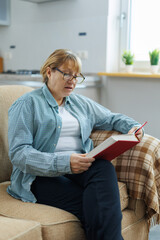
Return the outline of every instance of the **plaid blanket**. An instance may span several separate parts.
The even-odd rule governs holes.
[[[149,135],[145,134],[141,142],[129,150],[112,160],[112,162],[115,167],[118,179],[118,181],[125,182],[127,186],[129,197],[136,199],[143,199],[147,207],[146,211],[146,215],[149,220],[154,216],[156,216],[156,223],[160,223],[160,179],[160,140],[157,139]],[[107,138],[111,136],[111,135],[120,134],[120,133],[113,131],[108,131],[96,130],[92,132],[91,137],[94,143],[95,147]]]

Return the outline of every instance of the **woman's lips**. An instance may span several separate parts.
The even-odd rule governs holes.
[[[64,87],[67,89],[72,90],[74,88],[72,87]]]

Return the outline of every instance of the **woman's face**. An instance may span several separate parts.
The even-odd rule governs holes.
[[[46,74],[47,72],[48,80],[47,85],[53,96],[56,100],[58,103],[58,104],[63,102],[63,98],[70,95],[71,93],[74,89],[76,85],[76,82],[74,77],[72,80],[66,81],[64,80],[63,73],[62,73],[55,69],[53,70],[49,67],[47,67]],[[58,69],[63,72],[71,75],[75,76],[80,73],[76,71],[75,67],[74,62],[70,60],[59,67]]]

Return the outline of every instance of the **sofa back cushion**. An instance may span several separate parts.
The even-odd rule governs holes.
[[[7,85],[3,86],[0,86],[0,182],[7,181],[10,179],[11,172],[12,170],[12,166],[8,156],[8,110],[15,100],[25,93],[33,90],[33,88],[25,86],[19,85]]]

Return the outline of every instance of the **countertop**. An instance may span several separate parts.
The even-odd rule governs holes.
[[[44,83],[43,84],[43,79],[41,75],[39,74],[28,74],[24,75],[22,74],[7,74],[1,73],[0,76],[0,85],[26,85],[32,87],[41,87]],[[90,88],[94,87],[98,88],[102,86],[101,83],[101,77],[96,74],[87,74],[89,75],[85,75],[85,80],[82,84],[78,84],[77,83],[76,88],[84,88],[88,87]]]
[[[13,80],[20,81],[41,81],[42,83],[43,79],[42,76],[39,74],[28,74],[24,75],[20,74],[2,74],[1,72],[0,76],[0,80],[7,81],[7,80],[11,80],[15,81]]]
[[[160,73],[154,74],[152,74],[148,72],[134,72],[130,73],[122,72],[99,72],[98,75],[101,76],[105,76],[116,77],[120,77],[135,78],[160,78]]]

